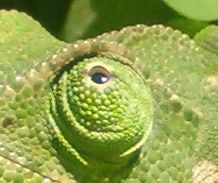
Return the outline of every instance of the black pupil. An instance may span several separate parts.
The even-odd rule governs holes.
[[[109,78],[108,77],[108,76],[103,73],[97,72],[98,73],[94,73],[91,77],[91,80],[96,83],[99,84],[103,84],[107,82]]]

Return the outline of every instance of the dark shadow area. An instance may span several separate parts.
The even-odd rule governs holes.
[[[142,24],[150,25],[155,24],[163,24],[179,15],[174,11],[165,5],[162,1],[156,0],[122,0],[116,1],[118,0],[112,0],[108,2],[108,0],[103,0],[99,2],[98,0],[92,0],[91,3],[91,7],[96,14],[96,18],[92,25],[88,28],[82,38],[92,37],[104,32],[107,32],[113,30],[117,30],[125,26],[131,25]]]

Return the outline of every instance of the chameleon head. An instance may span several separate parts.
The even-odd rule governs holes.
[[[145,84],[143,76],[135,70],[130,65],[121,61],[129,59],[117,56],[110,57],[107,53],[86,58],[82,58],[71,65],[67,66],[65,70],[55,80],[52,87],[52,96],[50,102],[50,117],[55,125],[55,136],[66,149],[66,151],[70,151],[72,155],[85,164],[91,159],[104,162],[113,163],[119,163],[131,156],[139,149],[145,141],[150,131],[152,124],[152,101],[150,93]]]

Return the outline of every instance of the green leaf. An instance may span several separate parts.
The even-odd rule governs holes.
[[[218,26],[214,25],[210,25],[212,26],[209,26],[204,29],[197,34],[194,38],[195,42],[196,42],[202,47],[207,50],[216,54],[217,56],[218,54]]]
[[[175,0],[164,0],[168,5],[176,11],[189,18],[196,19],[196,20],[209,21],[218,19],[218,1],[216,0]]]

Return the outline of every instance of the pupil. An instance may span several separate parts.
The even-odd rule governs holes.
[[[95,73],[91,76],[91,80],[98,84],[103,84],[107,82],[108,80],[108,78],[105,74],[101,73]]]

